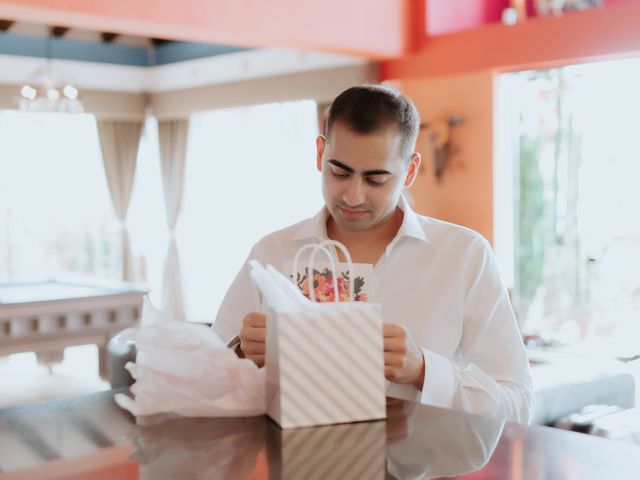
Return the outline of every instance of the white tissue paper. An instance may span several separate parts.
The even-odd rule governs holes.
[[[121,407],[138,416],[170,412],[185,416],[233,417],[263,415],[266,411],[264,369],[260,369],[250,360],[239,358],[212,329],[205,325],[168,319],[145,298],[143,308],[140,328],[127,329],[118,335],[118,339],[124,342],[131,341],[135,342],[137,354],[135,363],[129,362],[126,367],[136,382],[131,387],[134,399],[124,394],[116,394],[115,401]]]

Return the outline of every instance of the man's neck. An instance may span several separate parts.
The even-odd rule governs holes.
[[[402,223],[404,215],[403,211],[397,206],[393,213],[388,216],[385,220],[371,229],[360,231],[347,230],[336,223],[331,215],[328,216],[326,227],[328,238],[338,241],[346,246],[353,258],[354,263],[376,263],[371,258],[377,259],[383,253],[387,246],[395,237]]]

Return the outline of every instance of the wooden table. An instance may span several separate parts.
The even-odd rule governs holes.
[[[0,480],[19,479],[188,479],[378,479],[433,478],[450,475],[466,479],[561,480],[640,479],[640,447],[577,433],[542,427],[526,427],[497,419],[475,416],[388,398],[388,420],[382,421],[283,431],[266,417],[240,418],[150,418],[137,421],[114,404],[112,391],[93,395],[59,400],[0,410]]]

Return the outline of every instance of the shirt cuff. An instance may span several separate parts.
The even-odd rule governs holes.
[[[227,347],[237,352],[237,348],[241,345],[241,341],[239,335],[234,336],[228,343],[227,341]]]
[[[425,378],[422,389],[420,402],[424,404],[450,409],[452,408],[454,395],[456,386],[454,367],[451,361],[448,358],[422,347],[425,363]]]

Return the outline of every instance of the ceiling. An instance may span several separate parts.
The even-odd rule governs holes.
[[[211,85],[324,69],[365,64],[367,60],[361,57],[321,52],[302,51],[284,48],[246,48],[229,45],[161,39],[66,27],[0,19],[0,84],[13,85],[26,83],[42,65],[43,59],[50,58],[53,66],[59,76],[81,88],[99,90],[153,93],[188,89]]]
[[[190,60],[246,51],[250,49],[227,45],[174,41],[163,39],[138,37],[107,32],[100,32],[50,25],[44,25],[0,19],[0,55],[11,55],[27,57],[50,57],[55,59],[147,67],[175,63]]]

